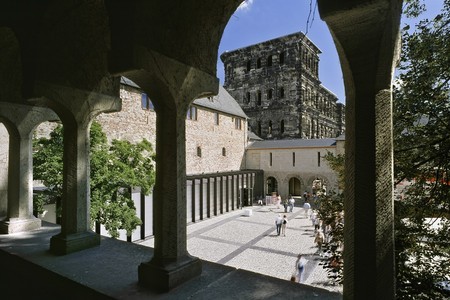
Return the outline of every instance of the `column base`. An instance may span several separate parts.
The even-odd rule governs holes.
[[[101,245],[100,244],[100,235],[90,231],[85,232],[66,235],[60,234],[51,237],[50,242],[50,252],[57,255],[64,255],[75,252]]]
[[[158,291],[165,292],[191,279],[200,275],[202,271],[202,264],[199,258],[188,255],[187,256],[180,258],[175,262],[164,265],[160,265],[154,262],[154,259],[149,262],[140,264],[138,269],[139,285],[150,288]]]
[[[39,229],[41,228],[41,220],[37,218],[33,217],[29,217],[31,218],[22,219],[18,218],[13,218],[6,220],[0,222],[0,233],[5,234],[10,234],[14,233],[23,232]]]

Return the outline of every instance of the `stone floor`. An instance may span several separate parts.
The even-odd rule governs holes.
[[[250,271],[281,279],[290,280],[291,276],[295,269],[295,263],[298,254],[302,254],[308,261],[306,265],[304,277],[304,284],[325,289],[334,292],[342,293],[342,285],[332,285],[325,271],[319,263],[321,259],[317,252],[317,248],[314,244],[314,230],[310,220],[305,215],[303,209],[295,207],[293,213],[284,213],[284,208],[273,206],[252,206],[191,224],[187,227],[188,235],[188,250],[191,255],[196,256],[204,260],[236,268]],[[279,212],[288,216],[288,222],[285,237],[276,235],[275,219]],[[149,239],[139,244],[153,247],[154,239]],[[249,216],[245,215],[245,209],[251,209],[253,213]]]

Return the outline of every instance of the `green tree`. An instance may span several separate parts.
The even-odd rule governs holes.
[[[335,282],[339,283],[343,283],[343,261],[342,248],[344,241],[344,193],[345,167],[345,154],[339,154],[336,155],[328,151],[324,158],[329,166],[336,174],[338,178],[338,186],[339,192],[329,191],[327,194],[320,197],[320,205],[318,209],[318,217],[322,220],[323,224],[329,228],[329,242],[324,245],[324,248],[328,251],[329,255],[325,258],[323,263],[328,273],[328,277]]]
[[[148,194],[154,183],[154,152],[151,144],[145,139],[135,145],[127,141],[113,140],[109,145],[106,136],[97,122],[93,122],[90,131],[90,183],[91,205],[91,224],[103,224],[113,238],[120,236],[118,230],[122,229],[126,230],[128,237],[141,222],[137,216],[134,204],[131,198],[132,189],[139,186],[144,194]],[[60,199],[62,182],[62,153],[63,127],[59,126],[50,134],[50,138],[41,138],[34,141],[34,179],[42,180],[47,189],[46,193],[50,199]]]
[[[395,202],[395,221],[397,288],[397,299],[442,299],[448,296],[435,283],[449,279],[450,257],[449,222],[450,186],[448,177],[450,169],[450,101],[449,97],[450,77],[450,0],[444,0],[444,4],[440,13],[431,19],[422,19],[413,27],[406,24],[402,30],[402,51],[399,72],[394,90],[394,142],[395,176],[397,184],[407,182],[411,184],[403,190],[403,200]],[[417,18],[426,10],[425,2],[418,0],[407,1],[405,12],[407,16]]]

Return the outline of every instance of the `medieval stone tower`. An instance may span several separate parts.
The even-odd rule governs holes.
[[[344,117],[344,105],[340,103],[335,95],[321,84],[318,73],[320,49],[316,46],[302,33],[298,32],[250,46],[231,51],[224,52],[220,57],[224,64],[225,72],[225,78],[224,87],[238,102],[249,117],[249,125],[251,130],[264,139],[317,138],[323,138],[336,137],[345,132]]]

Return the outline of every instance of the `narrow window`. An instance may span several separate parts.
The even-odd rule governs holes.
[[[251,103],[250,102],[250,92],[247,92],[246,94],[247,104]]]
[[[270,153],[269,158],[269,166],[272,166],[272,153]]]
[[[242,120],[239,118],[235,118],[235,129],[241,130],[242,126]]]
[[[262,126],[261,125],[261,121],[258,121],[258,127],[257,131],[258,129],[257,133],[258,131],[258,136],[261,136]]]
[[[318,167],[320,167],[321,160],[320,153],[320,152],[317,153]]]
[[[284,88],[282,86],[279,90],[279,96],[280,98],[284,98],[285,96]]]
[[[214,119],[215,125],[219,125],[219,121],[220,117],[219,118],[219,113],[214,113]]]
[[[187,119],[190,120],[197,120],[197,108],[193,106],[190,106],[187,112]]]
[[[248,60],[246,66],[247,71],[248,73],[251,69],[251,60]]]
[[[279,64],[281,65],[285,63],[285,53],[283,52],[282,51],[279,55]]]
[[[280,129],[281,133],[284,133],[285,128],[284,127],[284,120],[281,120],[280,125]]]
[[[260,106],[261,106],[262,102],[261,104],[261,97],[262,99],[261,92],[262,91],[258,91],[257,94],[257,105]]]
[[[267,92],[267,97],[268,99],[272,99],[273,94],[273,90],[271,89],[270,88]]]
[[[272,55],[270,55],[269,57],[268,55],[267,62],[267,66],[270,67],[272,66]]]
[[[197,148],[197,156],[199,157],[203,156],[202,155],[201,147],[199,145]]]
[[[154,110],[154,106],[150,99],[149,98],[147,94],[143,93],[141,95],[141,108],[147,110]]]
[[[295,168],[295,152],[293,152],[292,155],[292,163]]]
[[[226,156],[226,149],[224,146],[222,149],[222,156]]]
[[[269,135],[272,134],[272,121],[269,121],[268,133]]]
[[[257,66],[255,67],[260,68],[261,68],[261,58],[258,58],[257,61]]]

